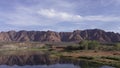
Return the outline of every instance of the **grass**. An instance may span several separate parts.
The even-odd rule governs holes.
[[[113,54],[117,52],[115,51],[113,52],[109,51],[100,51],[96,52],[93,50],[86,50],[88,51],[84,50],[76,50],[78,51],[66,52],[68,51],[64,52],[61,52],[61,57],[66,58],[67,58],[71,59],[69,58],[73,59],[73,58],[77,60],[83,60],[96,63],[104,65],[108,65],[118,67],[119,68],[120,64],[120,56],[119,58],[120,55],[115,55]]]
[[[115,60],[116,61],[120,61],[120,57],[118,56],[103,56],[100,58],[106,59]]]
[[[40,52],[49,53],[51,57],[56,57],[61,58],[59,57],[66,58],[73,59],[73,58],[77,60],[84,60],[88,61],[102,64],[106,64],[118,67],[119,65],[120,67],[120,52],[118,51],[111,51],[113,47],[114,46],[108,46],[110,47],[106,46],[102,46],[102,48],[100,48],[104,51],[97,50],[99,51],[92,50],[73,50],[75,49],[71,50],[66,50],[58,51],[57,49],[55,50],[45,46],[43,47],[36,46],[39,44],[43,45],[40,43],[31,43],[35,45],[29,45],[27,49],[22,49],[22,47],[23,47],[27,46],[25,45],[30,43],[27,43],[26,43],[22,45],[20,44],[18,45],[18,43],[14,43],[14,44],[20,47],[21,45],[21,48],[19,48],[15,49],[17,50],[11,49],[4,50],[6,49],[4,49],[0,50],[0,54],[4,53],[5,50],[6,52],[7,55],[9,52],[10,51],[21,51],[19,50],[23,51],[21,50],[35,51]],[[70,44],[64,43],[53,43],[56,45],[60,44],[64,45],[63,44],[67,46],[72,45],[74,44],[72,42],[71,44],[69,43]],[[75,48],[76,49],[77,45],[73,47]],[[8,44],[10,43],[6,43],[4,44]]]
[[[79,50],[68,52],[70,51],[62,51],[50,50],[46,48],[31,48],[26,50],[30,51],[34,51],[48,53],[51,57],[58,58],[62,58],[60,57],[64,58],[73,59],[79,60],[83,60],[96,63],[101,64],[109,65],[114,66],[120,68],[117,66],[120,66],[120,56],[119,58],[120,55],[115,55],[113,54],[117,52],[115,51],[116,52],[105,51],[107,52],[103,51],[100,51],[96,52],[93,50]],[[6,54],[7,53],[9,53],[9,49],[8,52],[6,50]],[[4,53],[4,51],[0,51],[0,52]],[[20,51],[19,49],[18,51]]]

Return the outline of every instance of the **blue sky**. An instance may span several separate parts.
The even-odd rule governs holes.
[[[97,28],[98,29],[102,29],[108,31],[120,32],[120,0],[0,0],[0,31],[19,30],[37,30],[41,31],[45,30],[60,31],[72,31],[77,29],[81,30],[88,29],[93,29]]]

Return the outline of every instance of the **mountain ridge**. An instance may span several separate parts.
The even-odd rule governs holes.
[[[47,42],[45,41],[52,42],[78,42],[84,40],[94,40],[102,42],[119,42],[120,40],[120,34],[118,33],[111,32],[107,32],[103,30],[99,29],[89,29],[85,30],[75,30],[72,32],[62,32],[48,31],[50,30],[46,31],[28,31],[24,30],[18,31],[14,31],[0,32],[0,42],[15,42],[13,41],[18,42],[24,42],[28,41],[43,42]]]

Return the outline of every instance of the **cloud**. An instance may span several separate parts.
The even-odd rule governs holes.
[[[58,20],[58,22],[61,21],[67,21],[71,22],[69,21],[75,22],[88,21],[95,21],[106,22],[110,22],[119,21],[120,23],[120,17],[116,16],[107,16],[101,15],[91,16],[93,15],[89,16],[82,16],[80,15],[70,14],[66,12],[62,12],[56,11],[53,9],[40,9],[42,10],[38,11],[39,14],[47,18],[54,19]]]
[[[40,9],[42,10],[38,11],[39,14],[45,17],[52,19],[57,19],[58,20],[59,19],[58,23],[60,21],[76,21],[80,19],[82,17],[80,15],[76,15],[70,14],[66,12],[60,12],[56,11],[53,9]]]
[[[118,28],[118,32],[119,31],[118,27],[120,26],[119,21],[120,23],[120,14],[119,10],[120,0],[109,0],[111,1],[99,0],[94,1],[90,0],[74,0],[76,1],[70,0],[33,0],[16,0],[12,1],[6,0],[1,0],[0,3],[0,25],[3,24],[4,24],[4,28],[5,26],[7,31],[7,27],[14,27],[10,29],[39,29],[43,30],[42,29],[48,30],[47,29],[59,30],[63,30],[68,31],[66,30],[81,29],[85,28],[88,29],[93,28],[97,28],[109,30],[113,29],[115,32]],[[55,26],[57,27],[52,27]],[[61,24],[63,25],[60,25]]]
[[[109,22],[114,22],[117,21],[115,22],[119,21],[120,23],[120,17],[112,16],[105,16],[100,15],[96,16],[87,16],[83,17],[83,20],[94,21]]]
[[[17,6],[15,10],[16,11],[8,12],[4,13],[6,12],[0,13],[0,17],[3,19],[4,23],[17,26],[27,26],[38,25],[38,19],[37,21],[38,18],[32,15],[34,15],[35,14],[33,10],[29,8],[20,6]]]
[[[94,15],[88,16],[82,16],[77,14],[66,12],[56,11],[58,10],[52,9],[45,9],[43,8],[39,10],[39,9],[36,10],[32,8],[25,7],[19,6],[21,7],[17,7],[16,9],[17,10],[12,13],[8,13],[4,14],[2,13],[0,14],[1,20],[2,21],[3,21],[7,24],[15,26],[47,26],[54,25],[58,23],[65,22],[72,22],[74,24],[81,24],[79,23],[87,21],[92,22],[120,22],[120,17],[116,16],[110,16],[98,15],[92,16]]]

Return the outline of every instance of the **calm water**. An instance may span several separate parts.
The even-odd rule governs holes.
[[[81,68],[83,67],[72,65],[74,64],[56,64],[52,65],[37,65],[29,66],[31,65],[20,66],[16,65],[12,66],[5,65],[1,65],[0,68]],[[97,68],[114,68],[116,67],[106,66],[102,66],[100,67]],[[89,68],[95,68],[93,67],[86,67]]]
[[[80,61],[67,59],[63,58],[52,58],[48,55],[50,54],[43,53],[31,52],[17,52],[19,53],[14,52],[10,53],[12,52],[5,52],[7,53],[3,52],[5,53],[0,53],[0,68],[116,68],[114,67],[102,65],[97,64],[84,61]]]

